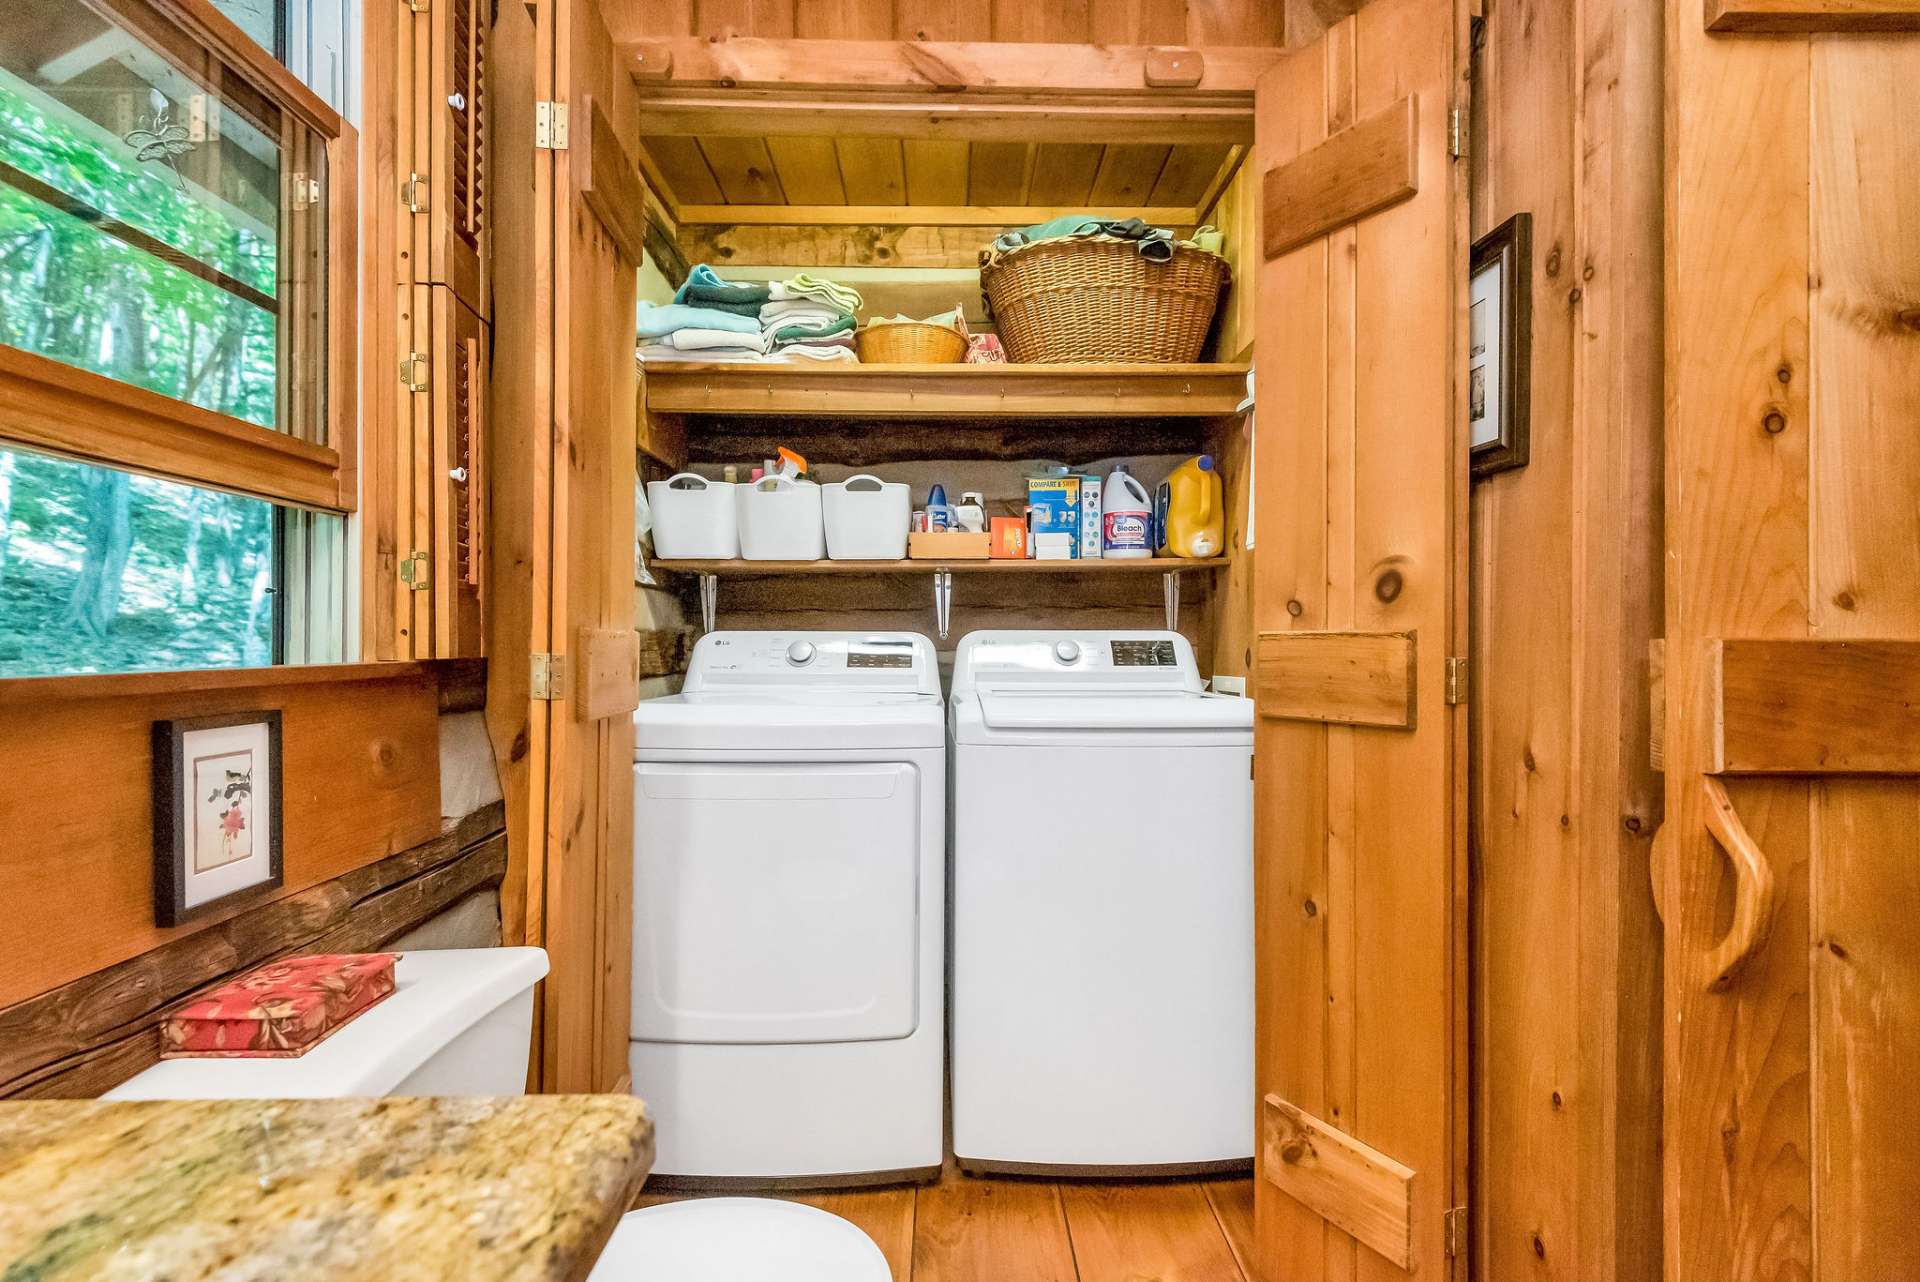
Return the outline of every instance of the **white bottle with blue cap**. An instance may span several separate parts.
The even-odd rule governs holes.
[[[1110,559],[1145,559],[1153,556],[1151,529],[1151,499],[1144,487],[1128,472],[1125,464],[1116,464],[1104,483],[1102,495],[1103,557]]]

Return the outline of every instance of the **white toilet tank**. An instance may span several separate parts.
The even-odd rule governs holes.
[[[164,1060],[105,1094],[110,1099],[296,1098],[447,1095],[519,1096],[524,1090],[531,1036],[533,988],[549,972],[547,954],[537,947],[412,951],[397,955],[395,991],[298,1058],[187,1058]]]

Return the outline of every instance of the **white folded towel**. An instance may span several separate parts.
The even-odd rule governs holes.
[[[769,357],[757,351],[744,348],[720,348],[683,351],[668,345],[655,343],[637,346],[636,354],[641,363],[766,363]]]
[[[783,302],[771,302],[763,306],[760,317],[762,329],[775,329],[793,325],[822,325],[837,321],[850,314],[832,306],[808,300],[798,300]]]
[[[661,337],[661,342],[683,351],[714,349],[738,348],[764,353],[770,344],[770,335],[764,331],[759,334],[743,334],[729,331],[698,328],[688,328],[674,331]]]
[[[767,359],[772,362],[828,362],[860,363],[854,350],[843,345],[782,344]]]

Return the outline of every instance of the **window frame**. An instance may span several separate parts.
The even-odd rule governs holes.
[[[183,40],[204,50],[321,138],[327,164],[324,332],[326,349],[324,376],[326,444],[317,444],[15,347],[0,344],[0,443],[344,517],[358,510],[358,449],[359,170],[357,133],[346,120],[208,0],[95,0],[96,4],[159,49],[176,48]]]

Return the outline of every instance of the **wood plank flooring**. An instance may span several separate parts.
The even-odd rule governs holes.
[[[854,1222],[878,1244],[891,1265],[895,1282],[1253,1282],[1249,1254],[1252,1236],[1253,1190],[1251,1178],[1201,1181],[1050,1182],[1045,1180],[972,1178],[949,1170],[939,1183],[927,1187],[774,1195],[824,1209]],[[635,1205],[653,1205],[697,1194],[647,1191]]]

